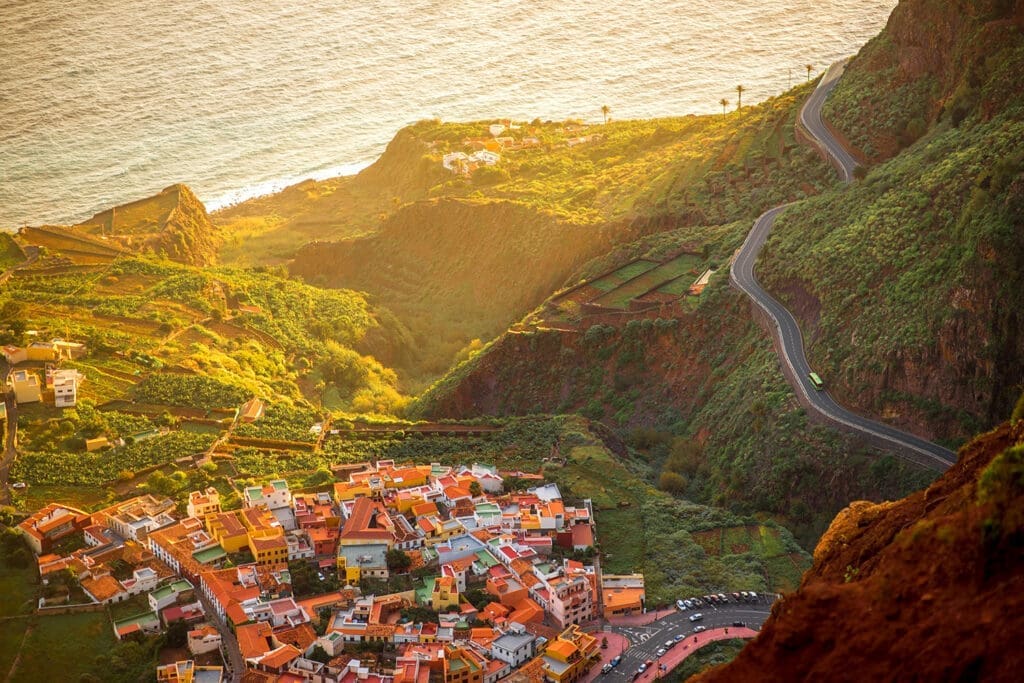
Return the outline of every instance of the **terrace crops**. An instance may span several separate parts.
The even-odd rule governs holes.
[[[209,410],[219,408],[237,407],[249,397],[244,389],[205,376],[172,374],[153,374],[135,387],[134,396],[136,400],[147,403],[194,407]]]
[[[20,453],[11,470],[11,478],[32,484],[98,486],[114,481],[124,471],[134,472],[151,467],[171,463],[180,458],[203,453],[214,441],[214,435],[178,431],[121,447],[92,453],[61,450],[28,451]]]

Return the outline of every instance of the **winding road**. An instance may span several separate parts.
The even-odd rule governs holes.
[[[754,272],[756,261],[777,216],[791,204],[786,204],[769,210],[759,217],[733,261],[730,272],[730,282],[750,297],[768,316],[774,324],[774,334],[785,374],[802,404],[825,420],[838,427],[859,434],[874,445],[894,452],[902,458],[942,472],[955,463],[957,455],[948,449],[888,425],[856,414],[838,404],[827,391],[814,389],[808,377],[811,368],[806,358],[801,331],[794,316],[759,284]],[[828,95],[842,74],[843,64],[832,65],[799,113],[801,123],[816,144],[837,168],[844,182],[851,182],[857,162],[833,136],[822,120],[821,109]]]
[[[674,612],[649,624],[641,626],[606,626],[606,630],[625,636],[633,644],[620,653],[614,652],[607,654],[621,654],[621,663],[607,674],[600,674],[600,666],[591,671],[591,679],[602,678],[610,683],[627,683],[639,678],[640,683],[660,677],[658,667],[653,667],[642,676],[633,676],[642,662],[652,660],[661,663],[665,661],[657,654],[657,650],[663,647],[678,634],[684,639],[666,650],[675,655],[665,666],[669,672],[684,659],[684,655],[704,644],[695,642],[694,626],[700,625],[712,631],[734,628],[734,637],[753,637],[769,616],[775,596],[764,595],[755,603],[739,603],[733,602],[717,605],[706,605],[698,609]],[[695,623],[689,621],[690,615],[700,612],[704,619]],[[742,622],[746,627],[737,629],[732,624]]]

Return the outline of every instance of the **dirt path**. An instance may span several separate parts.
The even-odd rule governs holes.
[[[11,681],[16,672],[21,660],[21,653],[26,640],[33,630],[35,626],[34,622],[30,620],[26,628],[21,641],[19,644],[17,653],[11,667],[7,673],[5,678],[5,682]]]

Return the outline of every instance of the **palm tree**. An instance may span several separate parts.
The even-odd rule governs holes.
[[[807,72],[807,81],[809,81],[810,76],[813,69],[813,67],[811,64],[807,64],[806,63],[805,68]]]
[[[604,117],[605,124],[607,124],[610,111],[611,111],[609,105],[604,105],[601,107],[601,111]]]
[[[723,98],[718,102],[722,105],[723,109],[723,114],[727,113],[726,112],[726,108],[729,104],[729,100],[725,98]]]
[[[736,85],[737,96],[738,94],[737,110],[741,109],[742,103],[742,94],[745,89],[743,85]]]

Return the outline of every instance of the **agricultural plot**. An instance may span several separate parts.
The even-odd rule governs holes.
[[[94,672],[97,652],[109,652],[115,648],[116,643],[106,612],[94,612],[44,617],[37,619],[21,650],[21,665],[10,679],[11,683],[35,683],[39,681],[78,681],[83,674]]]
[[[629,263],[616,270],[601,276],[588,284],[589,286],[606,293],[612,291],[626,282],[650,270],[657,268],[660,265],[655,261],[641,259]]]
[[[657,287],[662,284],[686,274],[697,275],[702,265],[702,259],[698,256],[687,254],[682,254],[653,268],[643,271],[631,279],[623,282],[617,287],[608,291],[602,296],[596,299],[593,303],[610,308],[621,309],[628,308],[630,301]],[[621,272],[626,269],[621,269],[615,273]]]

